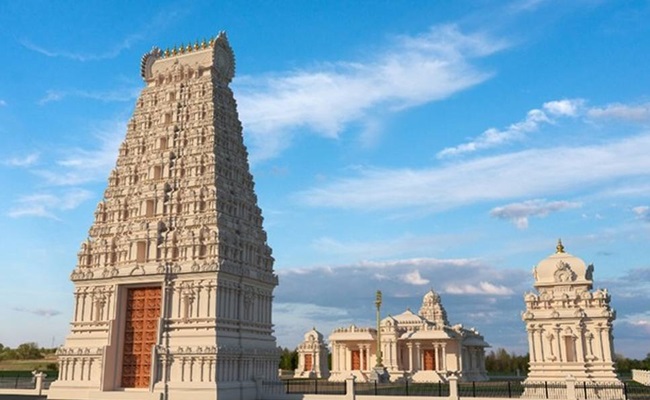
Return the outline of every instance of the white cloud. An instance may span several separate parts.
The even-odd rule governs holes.
[[[599,185],[618,182],[626,178],[650,177],[650,133],[589,146],[566,146],[529,150],[459,162],[447,165],[422,169],[389,169],[369,168],[357,169],[359,176],[335,180],[296,194],[296,200],[308,206],[363,210],[380,210],[419,207],[428,212],[435,212],[485,201],[504,200],[525,197],[544,197],[581,191]],[[432,190],[432,188],[444,188],[444,190]]]
[[[28,167],[33,165],[39,160],[40,154],[38,153],[31,153],[22,157],[16,157],[10,158],[2,162],[4,165],[12,167]]]
[[[1,99],[0,100],[0,107],[8,105],[7,104],[7,102],[5,100]]]
[[[96,92],[84,90],[47,90],[45,96],[38,100],[36,104],[43,105],[52,102],[61,101],[68,97],[77,97],[105,102],[122,102],[134,100],[138,97],[141,87],[133,87],[131,88],[123,88],[105,92]]]
[[[422,278],[419,271],[415,270],[411,272],[406,274],[401,277],[404,282],[412,285],[416,285],[419,286],[429,284],[430,280]]]
[[[525,138],[526,134],[539,130],[540,126],[544,124],[551,124],[555,122],[554,117],[573,117],[577,116],[584,102],[582,99],[563,99],[544,103],[542,109],[533,109],[529,111],[524,119],[510,125],[505,130],[499,130],[495,128],[489,128],[476,138],[466,143],[456,146],[446,148],[437,153],[437,158],[443,158],[450,157],[496,147],[508,143],[521,140]]]
[[[445,286],[444,293],[463,295],[467,294],[484,295],[489,295],[508,296],[514,294],[514,290],[502,285],[497,285],[484,281],[477,285],[468,283],[464,284],[450,284]]]
[[[34,171],[45,179],[47,184],[58,186],[72,186],[94,181],[105,180],[115,165],[120,143],[124,140],[126,128],[126,120],[115,120],[107,123],[94,133],[99,147],[92,149],[83,149],[79,148],[67,150],[65,156],[47,169]]]
[[[8,213],[9,216],[14,218],[30,216],[57,219],[56,212],[70,210],[76,208],[85,201],[93,197],[93,193],[87,190],[75,188],[58,194],[46,193],[41,193],[30,195],[20,197],[17,201],[18,205],[12,208]]]
[[[542,199],[536,199],[517,203],[513,203],[500,207],[493,208],[490,212],[491,217],[510,220],[520,229],[526,229],[528,226],[528,219],[533,216],[544,217],[551,213],[574,208],[581,207],[581,203],[564,201],[553,201],[549,202]]]
[[[647,222],[650,222],[650,207],[648,206],[637,206],[632,209],[635,214],[637,218]]]
[[[313,68],[259,78],[243,77],[236,80],[236,85],[239,111],[252,144],[251,155],[252,160],[268,159],[277,155],[288,146],[297,129],[302,128],[325,137],[335,138],[354,122],[377,129],[378,115],[397,112],[403,109],[442,99],[488,79],[491,75],[470,64],[473,58],[484,57],[504,48],[506,44],[481,34],[466,34],[451,25],[433,27],[430,31],[415,37],[399,37],[391,47],[381,50],[372,60],[357,62],[347,62],[343,61],[319,65]]]
[[[564,99],[562,100],[550,101],[543,104],[543,109],[549,113],[553,115],[560,116],[571,116],[569,117],[577,116],[584,103],[584,99]]]
[[[635,105],[617,103],[613,103],[602,107],[597,107],[591,108],[587,111],[587,115],[592,118],[605,119],[615,119],[633,122],[639,122],[650,121],[650,103],[646,103]]]

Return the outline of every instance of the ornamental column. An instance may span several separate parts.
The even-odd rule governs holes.
[[[532,324],[531,324],[527,330],[528,334],[529,350],[530,358],[530,362],[536,362],[535,344],[534,343],[535,330]]]

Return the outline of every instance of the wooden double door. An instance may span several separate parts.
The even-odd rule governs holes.
[[[142,287],[140,288],[128,288],[127,293],[127,298],[122,360],[122,373],[121,386],[125,388],[146,388],[150,385],[152,365],[152,349],[157,341],[157,334],[158,322],[161,315],[161,308],[162,292],[160,287]]]
[[[425,349],[423,353],[423,370],[432,371],[430,370],[435,370],[435,351],[432,349]]]

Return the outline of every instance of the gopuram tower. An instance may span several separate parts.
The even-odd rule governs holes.
[[[234,55],[224,32],[216,38],[164,51],[156,48],[142,57],[141,74],[146,84],[139,97],[102,200],[98,204],[88,238],[81,245],[77,265],[71,275],[74,286],[74,312],[68,337],[58,352],[59,376],[49,389],[49,399],[254,399],[256,379],[277,380],[278,353],[271,319],[272,293],[278,281],[256,197],[235,100],[229,85],[235,70]]]
[[[620,383],[614,370],[612,324],[616,314],[610,307],[611,298],[606,289],[593,289],[593,265],[586,265],[583,260],[566,252],[560,240],[555,253],[540,262],[533,270],[535,293],[526,293],[525,298],[526,309],[522,315],[528,334],[530,366],[527,382],[563,381],[570,375],[579,382],[597,382]]]

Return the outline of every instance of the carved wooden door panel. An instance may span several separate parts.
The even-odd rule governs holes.
[[[435,357],[434,350],[424,350],[424,370],[434,370],[435,368]]]
[[[312,354],[305,354],[305,365],[304,370],[307,371],[311,371],[313,367],[313,365]]]
[[[158,323],[161,313],[161,287],[128,288],[125,322],[124,341],[122,369],[122,388],[145,388],[149,386],[151,375],[151,366],[152,346],[156,344]]]
[[[361,368],[361,363],[360,350],[352,350],[351,353],[351,369],[354,370],[360,370]]]

